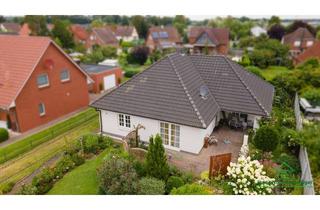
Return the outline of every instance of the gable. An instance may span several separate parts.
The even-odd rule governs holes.
[[[215,42],[214,44],[213,40],[210,39],[209,35],[205,32],[201,34],[198,38],[195,43],[195,45],[211,45],[215,46]]]

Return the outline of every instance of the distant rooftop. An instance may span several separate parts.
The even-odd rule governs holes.
[[[80,64],[80,67],[84,70],[89,74],[94,73],[99,73],[109,70],[113,70],[111,69],[117,68],[117,66],[105,65],[88,64]]]

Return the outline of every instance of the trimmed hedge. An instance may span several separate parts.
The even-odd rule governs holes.
[[[9,139],[9,134],[7,130],[8,129],[2,128],[0,128],[0,143],[5,141]]]
[[[137,74],[138,72],[139,74],[139,71],[133,70],[129,70],[127,71],[126,71],[124,75],[126,76],[124,77],[130,78]]]

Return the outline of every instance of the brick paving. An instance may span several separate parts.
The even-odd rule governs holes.
[[[214,145],[211,145],[207,148],[202,148],[201,152],[198,155],[185,152],[178,152],[170,150],[167,150],[167,154],[171,156],[169,160],[170,163],[185,171],[193,172],[196,175],[200,175],[204,171],[209,169],[210,159],[209,161],[210,156],[215,155],[227,153],[232,153],[232,161],[234,162],[238,157],[243,141],[244,132],[242,131],[233,130],[227,127],[222,127],[213,131],[212,135],[216,136],[218,140],[218,144]],[[224,143],[225,138],[231,142],[228,144]]]

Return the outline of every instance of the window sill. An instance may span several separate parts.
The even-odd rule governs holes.
[[[61,80],[61,83],[67,83],[71,81],[70,79],[65,79],[67,80]]]
[[[38,116],[43,117],[47,114],[43,113],[45,114],[41,114]]]
[[[50,87],[49,83],[48,85],[46,85],[38,86],[39,89],[44,89]]]

